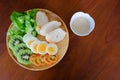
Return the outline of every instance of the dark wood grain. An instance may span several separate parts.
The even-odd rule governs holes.
[[[120,80],[120,0],[0,0],[0,80]],[[61,62],[52,68],[44,71],[35,72],[27,70],[22,68],[14,62],[8,54],[8,52],[6,48],[6,41],[5,43],[6,33],[8,28],[11,22],[9,17],[12,11],[16,10],[17,11],[22,12],[29,9],[33,9],[31,8],[42,8],[50,10],[58,14],[65,22],[69,31],[70,35],[70,41],[69,48],[66,55],[65,56]],[[70,31],[69,22],[71,17],[73,13],[77,12],[75,11],[83,11],[88,13],[95,19],[96,25],[94,30],[89,36],[83,37],[79,37],[73,34],[71,30]]]

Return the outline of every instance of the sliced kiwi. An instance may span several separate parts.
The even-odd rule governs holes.
[[[18,35],[13,35],[15,36],[10,36],[10,38],[8,44],[9,48],[12,49],[17,45],[23,42],[22,39],[22,37]]]
[[[26,65],[30,64],[29,59],[30,55],[31,57],[32,52],[28,49],[24,50],[20,50],[18,55],[17,53],[17,59],[19,63]]]
[[[20,50],[23,50],[28,49],[25,43],[21,43],[21,44],[16,45],[14,49],[13,48],[13,52],[14,56],[18,56],[16,55],[19,54]]]

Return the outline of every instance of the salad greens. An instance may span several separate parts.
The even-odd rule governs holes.
[[[10,17],[10,18],[12,22],[12,26],[8,31],[8,35],[21,35],[22,36],[26,33],[30,33],[34,36],[37,36],[36,27],[37,25],[35,19],[34,19],[36,15],[37,11],[38,10],[33,9],[27,12],[21,13],[15,11],[13,12],[12,13]]]

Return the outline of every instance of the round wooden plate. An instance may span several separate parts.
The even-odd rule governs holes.
[[[9,54],[14,61],[19,65],[24,68],[29,70],[36,71],[45,70],[54,66],[59,62],[61,61],[61,60],[64,56],[68,48],[69,42],[69,34],[66,26],[64,22],[59,16],[52,12],[48,10],[44,9],[36,9],[36,10],[45,12],[48,17],[49,21],[56,20],[61,22],[62,24],[61,28],[65,31],[66,31],[66,35],[64,39],[61,41],[55,44],[59,45],[58,46],[58,53],[57,53],[59,56],[59,60],[55,63],[51,65],[49,65],[41,66],[37,67],[31,64],[29,65],[24,65],[20,64],[17,60],[13,55],[12,51],[9,49],[8,45],[9,35],[6,36],[6,41],[7,47]],[[46,41],[45,38],[45,37],[38,35],[37,38],[40,38],[38,39]],[[11,24],[8,30],[12,27],[12,24]],[[29,9],[28,11],[30,11]]]

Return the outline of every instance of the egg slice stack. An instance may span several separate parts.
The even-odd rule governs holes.
[[[34,35],[29,34],[25,34],[23,38],[24,43],[26,44],[28,48],[30,48],[33,53],[38,53],[42,55],[44,55],[48,53],[50,55],[54,55],[58,52],[58,48],[56,44],[53,43],[49,43],[49,45],[46,41],[42,41],[33,36]]]

